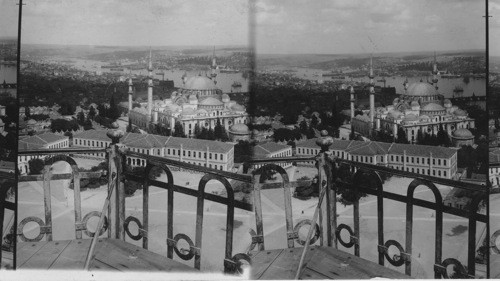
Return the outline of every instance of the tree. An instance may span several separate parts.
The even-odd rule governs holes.
[[[422,145],[424,145],[424,136],[421,130],[419,129],[417,133],[417,144]]]
[[[174,133],[171,135],[175,137],[180,137],[185,138],[187,137],[184,132],[184,129],[180,121],[176,121],[175,124],[174,129]]]
[[[43,171],[45,165],[43,160],[38,158],[35,158],[28,161],[28,162],[30,174],[34,175],[39,174]]]
[[[195,138],[200,138],[200,136],[202,129],[201,131],[200,127],[198,123],[196,125],[195,123],[194,130],[194,134]]]
[[[83,111],[80,111],[77,115],[77,121],[79,125],[83,126],[85,122],[85,116]]]
[[[217,120],[216,124],[214,128],[214,136],[216,140],[220,140],[222,137],[222,126],[219,118],[217,118]]]
[[[92,106],[91,105],[89,110],[88,117],[89,118],[92,120],[94,120],[94,118],[96,115],[96,111],[94,107]]]
[[[89,130],[93,128],[93,125],[91,119],[89,117],[88,115],[84,122],[83,126],[84,130]]]
[[[68,101],[63,101],[58,105],[60,105],[59,112],[62,115],[74,115],[76,110],[76,106],[72,103]]]
[[[439,145],[446,146],[450,146],[451,142],[448,134],[443,128],[442,124],[440,124],[437,136],[437,144]]]
[[[304,120],[302,120],[299,125],[299,129],[300,131],[303,135],[307,135],[308,130],[308,126],[306,121]]]
[[[309,128],[313,128],[317,129],[318,126],[320,122],[319,121],[319,120],[316,115],[313,115],[310,122]]]
[[[25,108],[25,114],[26,118],[30,118],[31,116],[30,109],[27,105]]]
[[[114,93],[111,97],[110,102],[110,106],[107,112],[107,117],[113,120],[114,121],[120,117],[121,115],[120,110],[117,105],[114,98]]]
[[[408,143],[407,136],[405,130],[401,127],[399,127],[397,133],[397,137],[396,142],[399,143],[407,144]]]

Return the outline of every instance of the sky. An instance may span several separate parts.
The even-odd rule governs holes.
[[[163,46],[210,45],[248,45],[248,4],[246,0],[89,0],[25,0],[26,5],[23,10],[22,43],[36,44],[93,45],[124,46]]]
[[[302,53],[306,54],[313,53],[327,54],[432,51],[476,49],[485,49],[485,0],[479,0],[357,0],[256,0],[256,18],[257,26],[256,45],[257,53],[280,53],[287,54]]]
[[[19,0],[0,0],[0,37],[12,37],[17,38],[18,14],[18,7],[16,4]]]
[[[488,7],[489,9],[489,15],[491,16],[489,20],[489,43],[490,47],[489,50],[490,56],[500,56],[500,0],[490,0]]]

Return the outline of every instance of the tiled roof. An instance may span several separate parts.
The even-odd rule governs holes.
[[[188,138],[170,137],[167,144],[168,147],[173,148],[179,149],[182,143],[183,149],[194,150],[205,151],[208,147],[210,152],[222,153],[226,153],[230,151],[230,150],[234,148],[233,144],[226,143],[218,141],[214,141],[197,139]]]
[[[111,142],[111,140],[107,135],[106,136],[107,132],[106,130],[88,130],[74,135],[73,138],[79,138],[84,139],[95,140]]]
[[[257,156],[268,156],[269,154],[277,152],[291,147],[289,145],[285,145],[272,142],[268,142],[266,143],[260,144],[255,146],[254,151],[254,155]]]
[[[351,154],[352,155],[384,155],[388,153],[390,146],[388,143],[374,142],[352,141],[349,146],[345,151]]]
[[[353,155],[369,155],[392,154],[396,154],[401,155],[405,152],[409,156],[428,156],[431,152],[433,157],[444,158],[451,158],[457,151],[456,149],[437,146],[431,146],[417,145],[393,143],[376,142],[370,141],[371,142],[340,140],[334,140],[332,145],[330,146],[330,150],[338,150],[345,151]],[[315,148],[320,148],[316,144],[316,139],[310,139],[308,140],[297,144],[296,147]]]
[[[129,147],[142,148],[148,148],[146,149],[155,148],[161,148],[165,147],[167,142],[169,138],[164,136],[148,134],[126,133],[122,139],[121,138],[121,143]]]
[[[37,149],[46,147],[47,145],[58,141],[70,139],[66,136],[63,136],[52,133],[43,133],[45,134],[36,135],[24,138],[19,140],[18,143],[18,149],[20,150],[33,149]]]
[[[397,154],[401,155],[405,152],[409,156],[429,156],[431,152],[433,157],[442,158],[450,158],[457,153],[456,149],[449,148],[437,146],[418,145],[404,144],[394,143],[389,152],[391,154]]]

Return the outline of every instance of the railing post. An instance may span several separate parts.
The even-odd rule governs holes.
[[[119,126],[115,121],[112,125],[112,129],[107,132],[107,136],[111,139],[112,142],[108,150],[108,190],[111,185],[111,181],[116,180],[116,187],[113,192],[108,209],[109,217],[110,238],[125,240],[124,222],[125,220],[125,199],[124,186],[122,183],[123,168],[119,142],[121,137],[124,135],[123,131],[118,130]],[[113,180],[113,173],[116,173],[116,178]]]
[[[318,156],[318,175],[319,193],[321,194],[322,190],[326,188],[326,204],[321,205],[320,217],[319,224],[320,222],[321,238],[321,244],[323,244],[323,238],[326,237],[327,239],[327,245],[331,246],[333,241],[331,219],[332,214],[330,212],[332,201],[330,188],[332,183],[328,183],[331,179],[330,175],[331,171],[326,171],[330,168],[326,163],[328,156],[329,148],[333,143],[333,138],[330,136],[328,136],[328,131],[324,130],[321,133],[321,137],[317,139],[316,143],[321,149],[320,153]],[[326,217],[326,227],[323,227],[323,217]],[[322,184],[325,182],[327,184]]]

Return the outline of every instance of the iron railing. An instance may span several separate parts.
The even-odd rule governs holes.
[[[378,263],[383,266],[386,260],[395,267],[405,266],[405,274],[412,276],[412,245],[414,229],[413,225],[414,221],[413,211],[415,206],[433,210],[436,214],[435,219],[434,278],[448,278],[447,266],[454,266],[456,274],[452,277],[463,278],[470,278],[481,277],[476,275],[476,249],[477,245],[476,228],[477,223],[482,223],[486,226],[488,218],[486,214],[478,213],[480,202],[487,203],[489,191],[486,185],[480,185],[440,178],[403,171],[380,166],[360,163],[337,158],[327,151],[331,141],[326,137],[318,139],[317,144],[323,149],[318,155],[310,158],[300,157],[255,159],[252,163],[266,164],[254,173],[258,176],[254,182],[254,205],[256,220],[256,231],[253,236],[253,243],[258,246],[258,250],[264,250],[264,237],[260,191],[267,188],[283,188],[285,204],[286,228],[286,238],[289,249],[295,246],[294,239],[302,246],[306,241],[301,241],[298,236],[298,231],[302,226],[315,224],[316,233],[311,242],[313,245],[318,238],[320,245],[326,244],[331,247],[338,247],[338,243],[347,248],[354,248],[354,254],[360,257],[360,211],[359,196],[353,203],[353,220],[352,227],[347,224],[337,224],[337,193],[340,188],[346,189],[359,194],[363,193],[376,196],[378,244],[373,246],[373,250],[378,251]],[[291,194],[290,188],[296,186],[289,181],[286,172],[275,163],[315,160],[322,189],[326,189],[326,203],[320,213],[318,223],[307,220],[300,221],[293,227],[293,222],[290,198]],[[443,257],[443,214],[448,214],[468,219],[467,267],[456,259]],[[405,236],[404,247],[400,241],[385,239],[384,224],[384,200],[392,200],[406,204]],[[444,205],[442,196],[436,184],[444,185],[469,191],[474,194],[468,209],[461,209]],[[382,178],[383,174],[413,179],[406,189],[406,196],[385,190]],[[278,184],[266,185],[259,183],[259,175],[266,170],[271,170],[282,176],[282,183]],[[435,198],[434,202],[415,198],[415,189],[419,186],[424,186],[430,189]],[[391,257],[388,250],[393,246],[401,252]],[[340,234],[345,229],[349,234],[349,241],[344,241]],[[489,278],[489,270],[488,255],[485,255],[486,277]],[[484,245],[489,245],[488,234],[484,239]]]
[[[10,251],[14,251],[15,245],[15,239],[11,239],[12,241],[4,241],[4,230],[5,210],[9,210],[15,214],[16,209],[15,202],[6,199],[10,190],[15,191],[16,187],[14,170],[11,173],[7,172],[0,172],[0,245],[10,246]],[[10,235],[14,235],[13,231],[14,231],[15,224],[9,232]],[[2,260],[2,254],[3,250],[0,249],[0,263]],[[13,264],[12,265],[15,269],[15,256],[14,254]],[[14,214],[14,220],[15,216]]]
[[[376,196],[378,243],[372,247],[378,254],[378,263],[384,266],[385,260],[395,266],[405,265],[405,274],[412,275],[413,207],[418,206],[435,211],[434,278],[448,277],[446,269],[450,264],[457,268],[457,277],[476,277],[476,223],[487,223],[487,215],[478,212],[480,201],[487,200],[488,190],[484,186],[427,176],[378,166],[337,159],[328,151],[329,141],[327,137],[320,138],[318,142],[322,150],[317,156],[256,159],[249,161],[254,164],[265,164],[250,175],[236,174],[155,156],[132,152],[119,144],[120,134],[111,135],[112,143],[107,149],[65,149],[45,151],[20,151],[18,155],[50,155],[44,160],[45,168],[42,175],[19,176],[19,181],[43,181],[45,220],[34,217],[23,218],[18,227],[18,238],[23,241],[40,241],[45,234],[47,240],[52,240],[52,219],[50,199],[50,181],[58,179],[73,179],[75,231],[76,239],[81,239],[83,230],[90,238],[94,235],[87,227],[88,218],[101,215],[97,210],[88,213],[82,220],[80,196],[80,179],[107,176],[110,182],[115,181],[116,189],[111,198],[107,216],[108,237],[124,240],[128,237],[136,241],[142,240],[142,247],[148,249],[151,236],[149,221],[150,191],[151,186],[167,190],[166,215],[167,231],[166,235],[167,257],[173,259],[175,254],[183,260],[194,260],[194,268],[201,269],[201,254],[211,254],[203,251],[203,236],[204,204],[206,200],[226,205],[225,248],[223,262],[225,272],[239,272],[244,262],[251,263],[248,252],[254,250],[264,250],[264,232],[261,190],[283,188],[287,247],[306,244],[299,236],[299,230],[306,225],[314,225],[316,229],[313,239],[321,245],[337,248],[339,243],[347,248],[353,248],[355,255],[360,256],[360,213],[359,198],[353,202],[353,220],[352,227],[347,224],[337,224],[337,192],[342,188]],[[292,189],[298,182],[290,182],[286,171],[275,163],[306,162],[316,161],[320,186],[326,190],[325,200],[317,222],[305,220],[293,225],[291,198]],[[443,257],[442,241],[443,237],[443,214],[451,214],[468,220],[468,251],[467,268],[456,259]],[[384,239],[384,200],[392,200],[406,204],[406,227],[404,247],[402,242]],[[184,233],[174,233],[174,199],[178,193],[196,198],[196,218],[194,240]],[[250,231],[252,236],[249,251],[233,254],[234,218],[235,209],[255,212],[256,229]],[[445,205],[436,184],[444,185],[476,192],[469,209],[460,209]],[[109,170],[96,172],[79,172],[75,161],[70,154],[105,152]],[[142,184],[142,218],[131,216],[126,217],[125,181],[134,181]],[[414,179],[406,189],[406,195],[386,191],[381,177],[383,173]],[[203,173],[196,190],[179,185],[172,173],[173,168]],[[254,204],[235,200],[231,180],[253,185]],[[146,173],[139,175],[126,170],[126,157],[142,158],[146,161]],[[435,196],[435,202],[415,198],[414,191],[417,186],[427,186]],[[35,239],[28,239],[23,232],[24,227],[30,220],[40,224],[40,233]],[[71,165],[73,172],[64,174],[52,174],[50,166],[57,161],[65,161]],[[205,192],[208,181],[218,181],[225,187],[227,197]],[[260,175],[269,170],[277,172],[282,178],[282,183],[263,183]],[[154,169],[161,169],[167,176],[167,182],[151,178],[149,174]],[[344,241],[340,234],[344,229],[350,234],[350,241]],[[391,257],[388,248],[396,246],[400,253]],[[130,226],[134,222],[139,230],[137,235],[131,234]],[[182,240],[189,244],[189,249],[179,249],[178,244]],[[486,261],[487,274],[489,278],[489,265]]]

